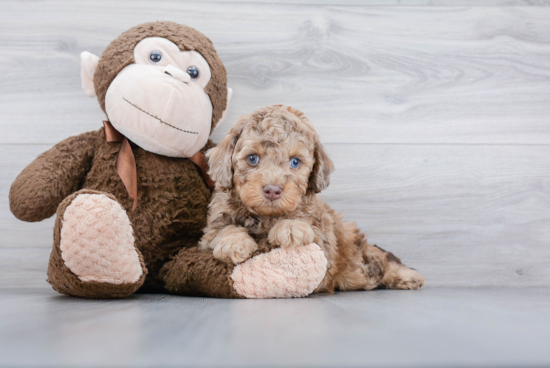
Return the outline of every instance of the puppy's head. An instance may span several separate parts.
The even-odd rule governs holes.
[[[218,146],[207,152],[210,168],[209,173],[215,182],[217,189],[231,189],[242,202],[246,206],[254,213],[274,216],[293,211],[299,206],[304,196],[319,192],[328,187],[330,176],[333,170],[333,164],[326,154],[320,142],[319,137],[303,113],[290,107],[275,105],[262,108],[242,117]]]

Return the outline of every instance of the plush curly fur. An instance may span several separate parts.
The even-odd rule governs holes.
[[[333,164],[326,154],[313,127],[301,112],[290,107],[276,105],[263,108],[241,118],[220,144],[207,153],[210,163],[210,174],[217,184],[209,210],[208,225],[199,247],[204,250],[212,248],[214,257],[226,262],[240,263],[249,258],[258,247],[280,247],[290,249],[303,246],[314,242],[321,246],[328,261],[328,269],[324,279],[316,290],[330,292],[337,290],[368,290],[381,286],[398,289],[417,289],[423,285],[424,279],[418,272],[405,266],[394,255],[368,243],[355,224],[342,221],[342,216],[334,211],[316,194],[328,186]],[[282,191],[280,198],[271,201],[264,192],[267,185],[280,187]],[[292,168],[289,161],[296,157],[302,162],[298,168]],[[248,155],[259,155],[259,162],[252,164],[247,160]]]

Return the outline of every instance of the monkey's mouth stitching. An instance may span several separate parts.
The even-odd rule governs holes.
[[[161,123],[166,125],[177,130],[187,133],[192,134],[198,134],[198,132],[194,132],[181,129],[170,124],[161,120],[161,119],[156,116],[151,114],[132,103],[125,98],[123,96],[123,100],[142,112],[156,119]]]

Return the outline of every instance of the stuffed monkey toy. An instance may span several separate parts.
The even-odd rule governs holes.
[[[239,298],[248,297],[258,298],[304,296],[310,293],[321,281],[326,271],[326,260],[319,249],[313,248],[295,254],[278,249],[258,249],[254,257],[239,265],[227,264],[214,259],[212,252],[198,250],[197,245],[206,224],[207,209],[214,184],[207,174],[208,168],[204,153],[215,144],[208,138],[214,128],[224,119],[232,92],[227,86],[226,71],[210,40],[195,29],[171,22],[151,22],[131,28],[112,42],[99,57],[86,52],[81,53],[82,87],[87,95],[96,97],[107,118],[102,129],[66,139],[41,155],[23,170],[11,186],[9,198],[12,214],[24,221],[40,221],[57,214],[54,231],[54,242],[48,269],[48,281],[56,291],[71,296],[94,298],[119,298],[128,296],[138,291]]]

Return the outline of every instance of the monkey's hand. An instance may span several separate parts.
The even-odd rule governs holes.
[[[236,264],[240,263],[248,259],[254,251],[256,251],[258,247],[255,241],[250,236],[245,228],[232,225],[226,227],[221,230],[208,246],[209,248],[213,249],[213,254],[215,258],[228,263],[232,262]]]
[[[268,242],[273,245],[279,245],[283,248],[292,248],[312,243],[314,240],[314,232],[309,223],[301,220],[293,220],[285,219],[276,223],[270,231],[268,235]]]
[[[86,133],[64,140],[39,156],[20,173],[10,188],[9,200],[12,213],[21,220],[30,222],[39,221],[52,216],[56,211],[58,206],[66,197],[79,189],[91,165],[99,132],[95,131]]]

